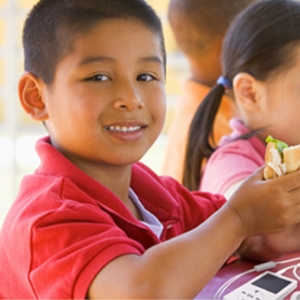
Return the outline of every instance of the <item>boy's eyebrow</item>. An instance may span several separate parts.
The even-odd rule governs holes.
[[[113,61],[113,59],[109,57],[103,56],[90,56],[83,58],[79,63],[78,65],[81,66],[87,65],[92,63],[104,61]]]
[[[160,57],[156,56],[151,56],[149,57],[141,58],[141,61],[148,62],[156,62],[162,65],[164,65],[164,64]]]
[[[90,64],[97,62],[108,61],[114,61],[114,59],[109,57],[103,56],[90,56],[83,58],[79,63],[79,64],[77,65],[82,66]],[[162,59],[161,59],[157,56],[150,56],[148,57],[144,57],[140,59],[140,61],[145,62],[156,62],[162,65],[164,65]]]

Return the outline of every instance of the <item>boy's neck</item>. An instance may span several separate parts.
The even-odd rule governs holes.
[[[109,172],[98,172],[92,176],[95,179],[101,184],[105,186],[115,194],[124,204],[129,210],[138,220],[142,219],[141,213],[133,201],[129,198],[129,190],[131,178],[131,165],[130,167],[120,168],[113,170],[114,172],[110,169]]]
[[[86,164],[79,165],[78,160],[76,165],[84,172],[95,180],[99,183],[104,186],[111,191],[127,206],[131,206],[130,201],[128,195],[131,179],[131,172],[132,168],[131,165],[119,167],[98,165],[92,164]]]
[[[139,210],[136,205],[133,201],[129,196],[129,190],[131,178],[131,166],[130,168],[126,168],[123,172],[118,171],[114,173],[109,172],[109,176],[101,177],[100,182],[98,179],[98,182],[105,186],[113,192],[124,204],[128,209],[138,220],[142,220],[142,216]]]

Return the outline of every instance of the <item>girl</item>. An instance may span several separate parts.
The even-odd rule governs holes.
[[[265,146],[265,139],[269,134],[278,139],[283,140],[290,145],[300,144],[300,134],[298,129],[300,125],[300,119],[297,112],[300,108],[300,31],[295,29],[300,27],[300,2],[291,0],[267,0],[254,4],[239,14],[228,30],[224,40],[222,55],[222,65],[223,73],[196,113],[191,126],[184,171],[184,185],[191,190],[201,189],[201,190],[217,192],[229,197],[239,184],[256,169],[264,164]],[[214,124],[214,120],[224,93],[228,94],[236,103],[240,113],[241,119],[231,119],[230,124],[233,130],[231,134],[222,138],[218,147],[214,146],[212,133]],[[204,161],[209,158],[203,173],[199,171]]]

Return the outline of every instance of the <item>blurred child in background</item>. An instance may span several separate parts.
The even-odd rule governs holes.
[[[191,77],[183,83],[182,95],[178,100],[175,110],[175,114],[168,133],[168,142],[162,170],[162,175],[169,175],[181,182],[183,175],[183,167],[189,127],[192,119],[199,105],[221,74],[221,48],[223,39],[226,31],[233,18],[243,9],[258,0],[171,0],[169,5],[168,14],[169,21],[179,48],[187,58],[190,67]],[[228,122],[232,117],[238,115],[234,102],[224,94],[220,109],[219,109],[214,127],[214,137],[213,142],[217,144],[221,136],[230,132],[230,128]]]

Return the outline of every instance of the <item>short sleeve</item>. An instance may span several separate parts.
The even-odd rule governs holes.
[[[224,194],[231,186],[238,182],[243,180],[254,172],[258,168],[264,164],[264,160],[260,153],[253,146],[249,140],[239,140],[227,144],[217,149],[209,159],[205,167],[202,177],[200,188],[201,191],[208,191],[208,192]]]

